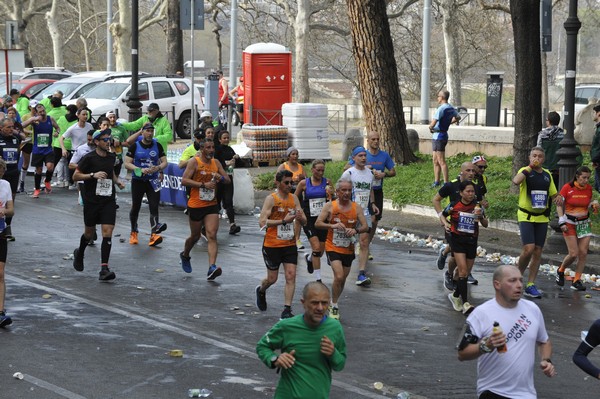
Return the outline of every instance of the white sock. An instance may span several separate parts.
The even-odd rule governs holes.
[[[307,260],[310,261],[312,261],[312,253],[309,253],[307,256]]]
[[[320,269],[315,269],[313,273],[313,276],[314,274],[316,280],[321,280],[321,273]]]

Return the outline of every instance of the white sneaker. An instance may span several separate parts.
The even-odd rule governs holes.
[[[463,305],[462,309],[462,313],[466,316],[467,316],[476,308],[468,302],[465,302]]]
[[[460,312],[464,311],[463,310],[463,303],[461,297],[454,297],[453,293],[449,293],[448,295],[448,299],[449,299],[455,311]]]
[[[51,183],[51,187],[63,187],[63,182],[61,181],[56,181]]]
[[[74,185],[69,185],[67,181],[66,183],[66,187],[65,185],[66,188],[68,185],[68,189],[72,191],[75,190],[77,190],[77,183],[73,184]]]

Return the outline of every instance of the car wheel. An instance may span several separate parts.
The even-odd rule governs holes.
[[[192,123],[191,118],[191,112],[187,111],[181,114],[177,122],[176,132],[179,138],[184,139],[190,139],[192,131],[191,126]]]

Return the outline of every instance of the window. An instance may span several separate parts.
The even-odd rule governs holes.
[[[156,82],[152,82],[152,85],[154,94],[154,98],[157,99],[170,98],[175,96],[173,91],[169,83],[170,82],[162,81],[154,81]]]
[[[183,81],[175,81],[174,84],[180,95],[184,95],[190,91],[190,89],[187,84]]]

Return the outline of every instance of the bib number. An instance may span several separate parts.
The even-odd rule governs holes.
[[[15,148],[5,148],[3,151],[3,157],[7,165],[8,164],[17,164],[18,162],[18,150]]]
[[[351,238],[346,236],[345,231],[337,230],[337,229],[333,231],[333,235],[332,240],[334,246],[342,248],[347,248],[350,246],[351,242]]]
[[[591,224],[589,218],[584,220],[578,221],[576,223],[576,232],[577,238],[587,237],[592,235],[591,228]]]
[[[289,223],[285,225],[277,225],[277,239],[282,240],[287,240],[285,241],[293,240],[294,236],[293,225],[293,223]]]
[[[372,187],[375,188],[381,188],[382,186],[382,179],[374,179],[373,182]]]
[[[37,147],[44,148],[49,146],[50,142],[50,135],[46,133],[39,133],[37,137]]]
[[[460,232],[470,234],[475,234],[475,228],[476,218],[474,214],[462,212],[459,212],[458,224],[457,229]]]
[[[161,190],[162,186],[160,179],[156,178],[157,179],[151,179],[150,182],[151,186],[155,192],[159,192]]]
[[[199,196],[200,200],[205,201],[210,201],[214,200],[215,196],[215,190],[213,189],[209,189],[205,187],[200,187],[199,190]]]
[[[111,179],[98,179],[96,185],[96,195],[100,196],[104,196],[104,197],[112,195],[113,183]]]
[[[531,193],[531,198],[532,208],[535,209],[546,209],[547,207],[547,203],[548,195],[547,191],[543,190],[532,190]]]
[[[370,190],[356,190],[355,193],[355,202],[356,202],[364,209],[362,210],[366,210],[368,209],[368,205],[370,198]]]
[[[309,199],[309,203],[310,215],[311,217],[315,217],[319,215],[324,206],[325,202],[325,198],[317,198],[313,199]]]

